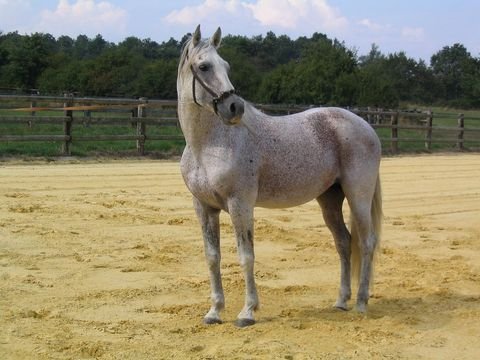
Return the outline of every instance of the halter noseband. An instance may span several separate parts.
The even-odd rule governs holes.
[[[236,93],[236,90],[234,89],[227,91],[218,94],[211,88],[200,78],[192,65],[189,66],[193,75],[192,87],[193,101],[199,106],[203,106],[198,103],[196,96],[196,82],[197,80],[200,84],[213,98],[212,102],[215,114],[217,114],[218,109],[217,108],[218,103],[222,102],[226,99],[231,95]]]

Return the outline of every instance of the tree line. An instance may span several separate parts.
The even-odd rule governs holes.
[[[468,108],[480,107],[480,58],[472,56],[465,46],[459,43],[444,47],[432,56],[429,63],[411,58],[404,51],[384,55],[375,44],[368,54],[360,56],[342,42],[319,33],[294,40],[285,35],[278,36],[270,32],[264,35],[250,37],[229,35],[224,37],[219,52],[231,65],[231,80],[243,97],[253,102],[350,106],[377,106],[387,108],[397,107],[400,103],[437,104]],[[119,96],[176,99],[176,73],[181,48],[187,37],[180,40],[173,39],[160,43],[147,39],[129,37],[117,44],[106,41],[100,34],[93,38],[81,35],[75,39],[68,36],[55,37],[49,34],[39,33],[24,35],[13,32],[4,34],[0,32],[0,91],[6,91],[10,88],[23,89],[38,89],[41,94],[59,95],[65,92],[72,92],[84,96]]]

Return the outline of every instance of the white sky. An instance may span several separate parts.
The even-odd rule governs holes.
[[[298,0],[179,0],[173,1],[131,0],[0,0],[0,31],[6,32],[17,31],[22,34],[37,32],[50,33],[55,36],[66,35],[74,37],[82,33],[92,37],[99,33],[108,41],[119,42],[129,35],[161,42],[173,37],[179,41],[183,35],[194,30],[197,24],[201,24],[204,36],[209,37],[219,25],[225,34],[244,35],[249,36],[263,34],[271,30],[278,35],[287,34],[294,40],[299,36],[310,36],[317,31],[346,42],[347,47],[357,49],[360,55],[367,53],[372,43],[376,43],[384,53],[405,51],[408,56],[429,61],[431,55],[445,46],[458,42],[464,44],[473,56],[480,57],[480,0]]]

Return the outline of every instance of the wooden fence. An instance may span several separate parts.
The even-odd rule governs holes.
[[[154,134],[147,132],[152,126],[161,127],[171,126],[179,127],[176,111],[176,101],[137,99],[82,98],[67,95],[60,97],[0,95],[0,142],[49,142],[54,141],[62,143],[62,155],[71,155],[72,143],[83,141],[107,141],[128,140],[135,141],[138,154],[144,155],[146,141],[171,140],[183,140],[183,135]],[[386,111],[379,109],[359,109],[353,108],[349,110],[364,118],[378,131],[385,150],[388,142],[390,153],[399,152],[399,142],[423,143],[426,150],[432,150],[432,143],[450,143],[460,150],[464,149],[467,141],[480,149],[480,118],[469,118],[469,120],[478,120],[478,126],[465,126],[465,115],[456,113],[456,126],[433,125],[437,115],[430,111],[422,112]],[[24,124],[29,127],[42,124],[62,124],[63,130],[62,134],[22,135],[7,134],[2,128],[2,124]],[[75,130],[77,125],[89,126],[104,125],[111,126],[128,124],[135,128],[135,134],[121,135],[76,135]],[[307,107],[299,107],[271,105],[257,105],[260,109],[268,113],[277,114],[293,113],[303,110]],[[399,130],[412,130],[418,135],[403,137],[399,136]],[[473,135],[466,139],[466,133]],[[98,113],[102,116],[93,116]]]
[[[356,109],[350,110],[366,119],[374,129],[390,129],[390,135],[388,138],[380,136],[381,141],[390,142],[390,153],[397,153],[399,150],[399,142],[423,142],[425,150],[430,151],[433,143],[446,143],[454,145],[459,150],[464,150],[467,141],[480,149],[480,118],[469,117],[469,120],[476,122],[476,126],[468,127],[465,126],[465,115],[462,113],[455,114],[449,113],[438,114],[437,119],[442,118],[448,118],[452,119],[452,114],[456,119],[456,126],[434,125],[434,113],[430,111],[417,112],[373,110],[369,109],[364,110]],[[423,139],[420,137],[399,137],[399,130],[413,130],[424,134]],[[473,137],[465,138],[466,133],[473,134]]]
[[[32,142],[57,141],[62,143],[62,155],[71,155],[72,143],[84,141],[109,141],[128,140],[135,141],[137,150],[140,155],[145,154],[145,141],[150,140],[183,140],[183,135],[147,135],[147,126],[159,126],[163,127],[170,126],[179,127],[176,111],[177,102],[165,100],[131,99],[101,98],[78,98],[71,96],[60,97],[0,95],[0,124],[24,124],[29,127],[42,124],[63,124],[63,134],[33,135],[22,135],[0,134],[0,142]],[[111,126],[119,125],[121,126],[130,125],[136,128],[136,133],[127,135],[75,135],[75,125],[88,126],[106,125]],[[18,107],[18,103],[29,106],[25,107]],[[50,115],[38,115],[42,112]],[[92,114],[101,114],[101,116],[92,116]],[[157,112],[161,116],[154,116]]]

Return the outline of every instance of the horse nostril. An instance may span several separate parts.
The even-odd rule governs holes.
[[[236,110],[235,102],[234,104],[233,102],[230,106],[230,110],[232,114],[235,114]]]

